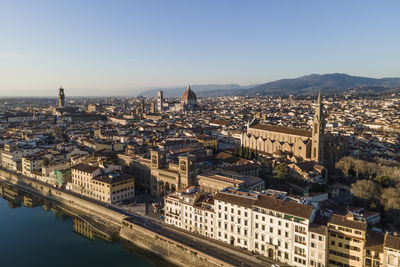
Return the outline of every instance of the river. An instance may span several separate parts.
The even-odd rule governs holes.
[[[65,213],[58,208],[46,203],[42,200],[23,193],[12,187],[0,185],[0,234],[0,266],[5,267],[23,266],[58,267],[87,267],[94,266],[99,267],[106,266],[125,267],[172,266],[162,260],[126,242],[121,242],[115,238],[110,242],[109,238],[99,233],[79,219]]]

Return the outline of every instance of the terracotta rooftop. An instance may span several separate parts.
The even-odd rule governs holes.
[[[322,235],[327,236],[328,232],[328,230],[327,226],[313,223],[309,225],[309,231],[312,233],[316,233]]]
[[[368,232],[367,230],[366,243],[366,249],[373,251],[383,252],[384,236],[384,234],[382,233],[370,230]]]
[[[309,205],[302,204],[295,202],[285,201],[281,199],[277,199],[274,197],[262,195],[260,195],[258,200],[254,203],[254,206],[256,206],[284,213],[298,217],[300,217],[306,219],[310,219],[312,211],[313,211],[313,206]]]
[[[82,163],[77,165],[73,167],[72,168],[72,169],[76,169],[75,170],[87,173],[92,173],[98,169],[99,169],[98,167],[87,164],[84,164]]]
[[[400,236],[386,234],[384,240],[384,247],[400,250]]]
[[[303,129],[299,129],[286,127],[270,125],[261,124],[257,124],[257,125],[252,126],[249,128],[255,129],[273,132],[278,132],[280,133],[294,135],[307,137],[311,137],[312,133],[311,131]]]
[[[357,221],[346,218],[346,216],[339,215],[337,214],[333,214],[329,220],[328,223],[329,223],[342,226],[359,230],[365,231],[367,227],[367,224],[364,222]]]
[[[219,192],[215,197],[216,200],[227,202],[249,208],[255,206],[272,210],[284,213],[298,217],[306,219],[310,219],[313,208],[311,205],[306,205],[294,202],[285,201],[283,200],[268,196],[260,195],[258,197],[254,195],[243,196],[224,192]],[[240,193],[240,191],[237,192]]]
[[[235,195],[228,193],[223,192],[219,192],[215,197],[215,200],[223,201],[242,206],[249,208],[251,208],[255,200],[254,198],[250,197],[246,197]]]

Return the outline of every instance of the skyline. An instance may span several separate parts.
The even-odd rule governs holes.
[[[135,95],[144,90],[158,88],[162,89],[193,84],[236,84],[245,85],[263,83],[284,78],[292,78],[313,73],[346,73],[352,75],[378,78],[389,77],[399,77],[400,56],[396,49],[400,44],[400,37],[394,34],[400,23],[395,17],[400,3],[393,1],[378,2],[368,1],[343,1],[332,3],[313,1],[302,3],[287,1],[274,2],[206,1],[198,2],[174,1],[151,1],[141,2],[119,1],[112,4],[105,1],[56,1],[14,1],[1,3],[0,18],[0,33],[3,39],[0,45],[0,96],[52,96],[60,85],[66,88],[68,96],[111,95]]]

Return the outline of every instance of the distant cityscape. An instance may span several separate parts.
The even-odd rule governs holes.
[[[85,202],[74,207],[88,212],[88,216],[97,224],[113,225],[113,231],[134,243],[138,241],[133,236],[138,233],[137,227],[204,253],[202,260],[210,261],[207,257],[214,257],[229,265],[240,261],[245,266],[399,266],[400,262],[400,197],[400,94],[396,92],[381,94],[377,92],[360,95],[351,92],[325,95],[320,91],[314,95],[197,97],[195,88],[188,85],[181,97],[166,97],[160,89],[155,97],[68,98],[68,88],[59,87],[56,100],[35,98],[22,101],[9,98],[0,100],[0,145],[1,181],[43,195],[67,206],[81,202]],[[74,229],[91,238],[97,233],[104,239],[111,239],[111,235],[83,226],[88,222],[75,218]],[[2,187],[1,195],[14,192],[6,185]],[[89,211],[98,206],[101,216]],[[247,252],[257,256],[249,261]],[[170,255],[169,261],[176,263],[177,259]],[[208,242],[207,248],[201,242]]]

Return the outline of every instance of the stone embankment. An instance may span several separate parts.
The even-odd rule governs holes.
[[[39,181],[35,181],[30,178],[17,174],[1,170],[0,169],[0,179],[8,183],[16,186],[30,193],[37,194],[50,200],[56,202],[57,205],[69,207],[80,211],[87,215],[99,217],[107,221],[108,222],[120,227],[123,219],[128,217],[118,212],[79,197],[74,195],[55,188],[50,185],[46,185]]]
[[[190,247],[184,245],[176,241],[151,231],[145,228],[135,224],[125,222],[120,232],[120,236],[125,239],[144,249],[152,251],[164,259],[179,266],[197,266],[212,267],[233,266]]]
[[[0,180],[13,185],[29,193],[35,194],[55,203],[57,205],[63,208],[76,210],[84,214],[93,216],[112,224],[120,229],[119,236],[137,246],[153,253],[170,262],[179,266],[198,266],[211,267],[234,266],[202,252],[192,247],[185,246],[179,242],[135,224],[130,224],[129,227],[123,223],[128,216],[101,205],[66,192],[45,184],[40,181],[35,181],[34,179],[15,173],[0,169]]]

